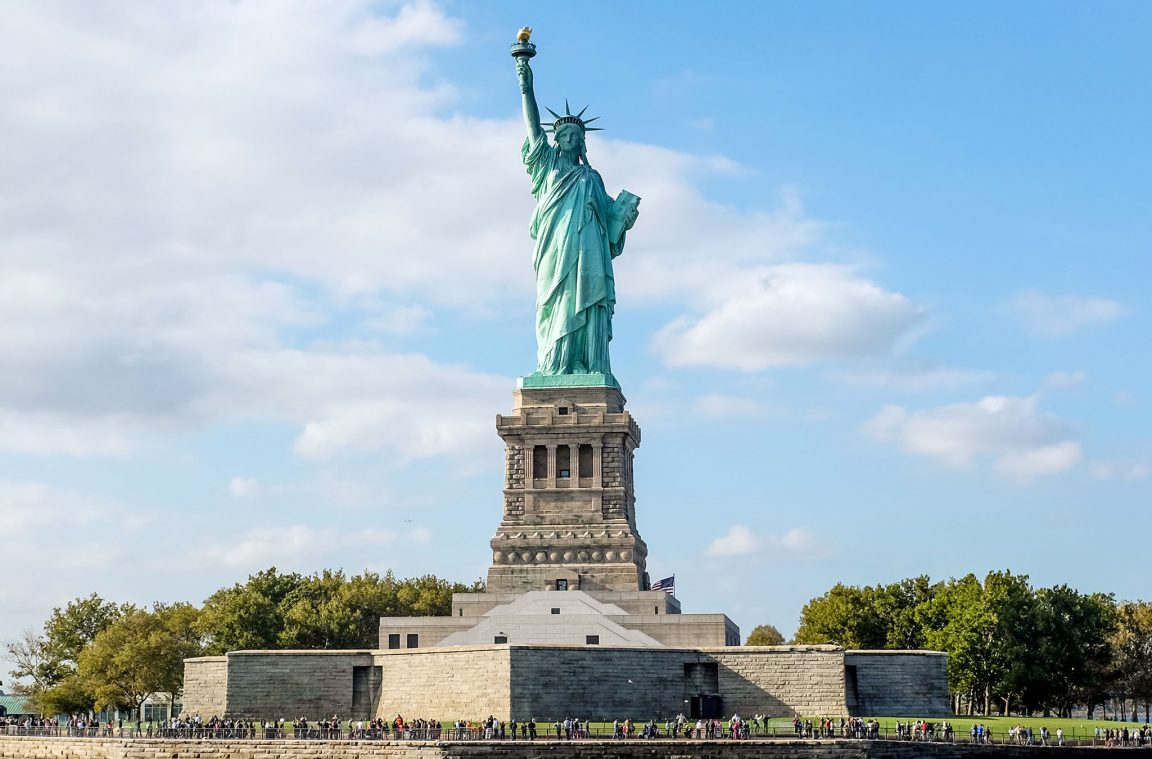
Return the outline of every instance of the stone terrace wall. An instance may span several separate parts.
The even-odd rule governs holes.
[[[718,663],[719,692],[723,697],[724,714],[738,713],[742,715],[761,713],[777,716],[795,715],[816,716],[848,716],[844,672],[844,651],[833,646],[708,648],[702,652]]]
[[[372,666],[372,654],[366,651],[240,651],[227,654],[227,716],[257,719],[272,717],[290,719],[300,716],[315,720],[335,714],[346,717],[352,714],[353,666]],[[206,719],[218,713],[199,712],[200,716]],[[195,714],[186,704],[183,711],[188,714]]]
[[[703,693],[720,693],[724,713],[789,715],[794,714],[834,716],[848,715],[842,650],[832,646],[728,648],[693,650],[542,646],[512,647],[511,678],[513,697],[511,716],[521,720],[528,717],[551,720],[568,716],[591,719],[662,717],[688,711],[684,700]],[[715,665],[716,682],[709,686],[706,675],[697,671],[690,679],[685,666]]]
[[[1116,756],[1116,749],[990,746],[853,741],[749,741],[703,742],[699,741],[555,742],[454,743],[450,744],[346,741],[340,742],[304,741],[169,741],[142,739],[55,739],[0,737],[0,759],[431,759],[536,759],[545,754],[551,759],[779,759],[1031,759],[1068,754],[1076,759],[1105,759]]]
[[[936,716],[949,713],[944,654],[929,652],[845,652],[833,646],[783,647],[727,647],[700,649],[487,645],[382,651],[332,651],[233,652],[225,657],[208,657],[186,661],[185,712],[207,718],[214,715],[253,718],[352,716],[424,715],[442,719],[479,719],[490,714],[506,719],[577,717],[595,719],[664,717],[688,710],[685,701],[697,695],[720,694],[723,713],[819,716],[873,715]],[[353,714],[353,667],[372,667],[370,685],[363,687]],[[855,667],[855,689],[844,668]]]
[[[374,663],[382,667],[383,675],[377,710],[377,716],[392,718],[398,713],[410,717],[481,719],[489,715],[505,716],[510,713],[510,653],[507,646],[478,646],[431,649],[407,649],[375,652]]]
[[[226,655],[215,657],[203,657],[185,660],[184,677],[185,696],[183,700],[183,708],[188,714],[215,715],[223,715],[227,708],[227,679],[228,668]]]
[[[683,663],[702,661],[695,651],[651,648],[612,648],[545,646],[520,647],[511,646],[511,690],[513,694],[510,716],[518,721],[531,717],[550,721],[567,717],[596,720],[669,716],[685,710],[684,699],[688,697]]]
[[[919,651],[850,651],[845,654],[845,665],[856,667],[857,687],[854,714],[861,716],[878,715],[921,717],[947,716],[952,712],[947,684],[947,655],[941,652]]]

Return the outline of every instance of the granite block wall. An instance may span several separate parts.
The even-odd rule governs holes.
[[[201,657],[185,660],[183,708],[186,713],[209,716],[214,715],[223,715],[227,709],[228,662],[226,655],[213,657]]]
[[[723,709],[726,714],[737,713],[744,715],[763,713],[772,716],[849,716],[845,695],[844,651],[834,646],[780,647],[746,647],[706,650],[707,655],[718,664],[719,691],[723,696]]]
[[[184,714],[197,714],[206,719],[216,715],[254,719],[306,717],[315,720],[335,714],[345,718],[370,714],[353,714],[353,668],[373,666],[372,654],[366,651],[239,651],[221,657],[186,660]],[[223,704],[219,701],[221,660],[226,671],[225,700]],[[195,685],[198,681],[208,684],[203,695]],[[193,687],[189,687],[188,677],[191,672]]]
[[[511,709],[510,668],[510,653],[507,646],[478,646],[435,649],[415,649],[375,652],[374,663],[382,668],[381,688],[376,712],[379,717],[394,718],[398,713],[406,717],[420,717],[449,720],[457,718],[480,719],[492,715],[507,717]]]
[[[510,716],[520,720],[529,717],[550,721],[567,717],[596,720],[661,718],[687,710],[683,700],[688,697],[683,663],[699,661],[696,652],[671,649],[637,649],[547,646],[510,647],[512,699]]]
[[[688,713],[693,696],[720,694],[723,713],[840,717],[850,715],[939,716],[949,713],[945,654],[930,652],[846,652],[834,646],[678,648],[621,648],[559,644],[555,645],[486,645],[380,651],[315,651],[235,652],[223,657],[192,659],[186,663],[185,711],[190,714],[266,718],[320,717],[417,716],[441,719],[479,719],[491,714],[501,718],[642,719]]]
[[[856,683],[855,694],[849,689],[849,708],[857,715],[880,715],[922,717],[944,716],[952,713],[947,684],[947,655],[941,652],[923,651],[850,651],[845,653],[844,661],[850,678],[854,668]]]

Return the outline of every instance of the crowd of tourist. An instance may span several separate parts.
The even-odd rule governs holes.
[[[1130,728],[1126,726],[1119,728],[1095,728],[1095,738],[1097,742],[1107,746],[1132,746],[1145,747],[1152,746],[1152,726],[1146,724],[1139,728]],[[1062,733],[1060,745],[1063,745]]]
[[[736,714],[727,719],[688,719],[682,714],[662,721],[615,720],[609,725],[592,728],[587,720],[572,718],[540,723],[535,719],[505,721],[492,716],[480,721],[458,720],[451,723],[421,718],[405,718],[398,714],[393,719],[341,720],[338,715],[313,721],[306,717],[251,720],[186,715],[163,721],[103,722],[79,714],[64,721],[30,716],[0,717],[0,734],[42,736],[196,739],[245,739],[455,741],[488,740],[533,741],[537,740],[638,739],[740,740],[779,735],[767,716],[758,714],[746,719]],[[954,727],[947,721],[896,721],[894,731],[884,730],[876,719],[846,718],[802,719],[796,716],[791,723],[793,736],[804,739],[854,738],[858,739],[916,741],[956,741]],[[969,732],[972,743],[1053,746],[1068,746],[1064,730],[1018,725],[994,737],[992,729],[979,722],[972,725]],[[1094,727],[1093,745],[1125,747],[1152,747],[1152,725],[1140,727]],[[1088,737],[1080,734],[1071,743],[1078,746]]]

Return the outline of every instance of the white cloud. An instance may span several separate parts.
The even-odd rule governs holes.
[[[125,416],[111,415],[93,417],[85,416],[79,418],[62,413],[44,412],[29,413],[0,408],[0,452],[9,452],[39,455],[64,455],[82,458],[97,456],[122,456],[130,454],[137,448],[136,434],[137,428],[133,420]]]
[[[771,407],[762,400],[732,395],[715,393],[698,397],[693,403],[692,408],[698,414],[709,417],[726,418],[731,417],[744,418],[761,416],[771,411]]]
[[[1075,441],[1065,441],[1055,444],[1021,451],[1007,452],[1000,456],[996,462],[997,471],[1004,475],[1023,480],[1028,480],[1035,476],[1056,473],[1067,470],[1078,464],[1082,457],[1081,445]]]
[[[1096,480],[1116,480],[1132,482],[1146,480],[1152,473],[1152,468],[1147,463],[1115,461],[1098,461],[1092,463],[1089,468],[1090,475]]]
[[[924,311],[902,295],[885,291],[874,283],[860,277],[852,267],[824,264],[788,264],[758,268],[732,286],[725,298],[699,317],[683,317],[664,328],[656,337],[655,348],[673,366],[710,366],[755,371],[774,366],[803,366],[833,358],[856,357],[890,353],[922,318]]]
[[[43,482],[5,479],[0,479],[0,523],[6,533],[19,533],[40,529],[83,528],[100,519],[101,515],[109,510],[109,506],[79,494],[59,489]]]
[[[467,454],[495,440],[485,409],[493,409],[506,400],[510,381],[506,378],[482,374],[457,365],[442,365],[420,354],[393,354],[375,350],[365,345],[354,345],[345,350],[313,351],[281,350],[243,353],[234,357],[223,369],[222,389],[205,402],[223,415],[287,419],[302,425],[294,446],[298,455],[322,461],[346,451],[391,449],[401,459],[450,454]]]
[[[768,558],[820,558],[831,554],[832,547],[809,530],[802,528],[791,528],[782,535],[759,535],[744,525],[733,525],[725,535],[713,540],[706,549],[705,555],[715,557],[741,556],[760,554]]]
[[[194,566],[224,566],[238,570],[251,571],[274,565],[282,569],[297,568],[309,569],[322,563],[324,558],[337,559],[342,551],[363,546],[386,547],[395,542],[396,534],[392,531],[355,525],[343,527],[318,527],[303,524],[264,526],[252,529],[230,543],[227,535],[215,535],[211,543],[199,546],[185,557],[185,562]]]
[[[1069,335],[1090,327],[1114,320],[1125,314],[1126,308],[1117,301],[1103,298],[1074,295],[1050,295],[1034,289],[1019,292],[1005,307],[1008,312],[1020,320],[1028,331],[1039,336],[1052,338]]]
[[[737,556],[752,553],[759,549],[760,541],[749,528],[742,525],[733,525],[725,535],[715,539],[711,542],[706,550],[706,555],[713,556]]]
[[[231,495],[238,498],[250,497],[260,492],[261,486],[259,482],[254,478],[246,478],[237,476],[230,479],[228,488]]]
[[[1083,384],[1087,379],[1087,374],[1081,370],[1074,372],[1053,372],[1046,377],[1043,384],[1044,388],[1059,389],[1066,389],[1076,387]]]
[[[961,403],[914,411],[895,405],[886,406],[865,425],[865,430],[876,439],[894,443],[906,452],[933,458],[950,466],[963,467],[982,455],[993,457],[998,472],[1019,479],[1063,471],[1076,465],[1081,457],[1081,448],[1072,425],[1051,414],[1040,410],[1034,397],[987,396],[974,403]]]
[[[945,367],[931,367],[914,366],[889,369],[863,370],[854,371],[842,370],[830,373],[829,378],[836,382],[846,385],[886,390],[905,393],[926,393],[947,391],[989,382],[995,379],[997,375],[993,372]]]

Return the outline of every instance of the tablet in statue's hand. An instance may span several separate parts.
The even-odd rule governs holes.
[[[610,208],[608,226],[608,238],[611,243],[618,243],[623,234],[627,230],[630,219],[637,210],[641,198],[626,190],[622,190]]]

